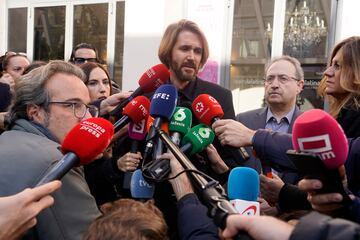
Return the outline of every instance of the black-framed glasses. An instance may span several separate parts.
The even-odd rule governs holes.
[[[280,74],[278,75],[269,75],[264,78],[264,82],[269,85],[273,83],[276,78],[278,79],[278,80],[281,84],[285,84],[293,80],[298,81],[300,80],[294,77],[289,76],[285,74]]]
[[[79,58],[75,57],[74,59],[74,63],[77,64],[84,64],[86,62],[91,62],[98,63],[98,59],[96,58]]]
[[[97,117],[99,113],[99,111],[97,107],[92,105],[88,105],[81,102],[62,101],[52,101],[48,103],[51,104],[60,104],[65,106],[66,107],[72,107],[73,109],[74,116],[80,119],[84,118],[88,110],[92,117]]]

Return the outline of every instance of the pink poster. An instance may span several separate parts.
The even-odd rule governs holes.
[[[198,77],[202,79],[213,83],[218,84],[218,77],[219,65],[216,61],[212,60],[207,60],[207,61],[204,66],[202,71],[198,73]]]

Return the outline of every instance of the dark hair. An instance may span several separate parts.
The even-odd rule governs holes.
[[[73,63],[74,63],[75,55],[76,51],[79,49],[84,49],[82,48],[94,50],[96,55],[96,58],[99,62],[98,56],[98,52],[96,48],[92,45],[88,43],[81,43],[77,45],[73,48],[70,58],[70,60],[69,61]]]
[[[105,66],[99,63],[89,62],[87,62],[80,66],[80,67],[83,71],[85,73],[85,77],[84,82],[86,86],[89,80],[90,74],[92,71],[94,69],[98,67],[102,69],[105,73],[110,82],[110,96],[113,93],[111,81],[109,74]]]
[[[179,21],[168,26],[163,36],[159,47],[158,54],[160,61],[169,68],[170,68],[172,50],[176,43],[178,35],[183,31],[189,31],[199,36],[203,48],[202,55],[200,63],[201,68],[206,62],[208,58],[209,54],[209,50],[208,43],[204,34],[196,23],[185,19]]]

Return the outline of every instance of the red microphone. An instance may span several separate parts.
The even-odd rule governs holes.
[[[327,168],[334,169],[344,164],[348,155],[348,144],[347,139],[341,127],[334,118],[324,111],[319,109],[314,109],[306,112],[301,115],[295,120],[293,128],[292,139],[293,145],[296,151],[301,152],[308,152],[313,153],[321,159]]]
[[[122,128],[128,123],[130,122],[130,120],[135,123],[138,123],[144,119],[147,119],[149,115],[150,101],[147,97],[143,96],[138,96],[129,102],[123,110],[123,115],[114,125],[115,132],[116,132]]]
[[[112,124],[108,121],[102,118],[90,118],[80,122],[73,128],[69,132],[65,137],[60,150],[65,154],[62,159],[53,166],[37,184],[36,186],[42,185],[51,181],[61,179],[72,167],[87,164],[94,160],[97,156],[103,152],[109,144],[114,134],[114,130]]]
[[[224,115],[222,108],[218,101],[213,97],[207,94],[201,94],[193,101],[192,106],[193,113],[200,122],[210,126],[217,120],[221,119]],[[229,153],[233,156],[233,158],[238,164],[243,165],[241,159],[245,160],[249,159],[249,156],[245,149],[242,146],[240,149],[228,146],[224,146]]]
[[[342,129],[335,119],[323,110],[317,109],[313,109],[303,113],[294,122],[292,137],[292,142],[295,150],[288,150],[287,155],[294,164],[299,172],[307,179],[319,179],[323,185],[322,189],[318,190],[319,193],[341,193],[343,197],[343,203],[347,204],[352,202],[342,184],[342,178],[339,173],[338,168],[344,164],[348,155],[348,146],[347,139]]]
[[[164,64],[159,64],[152,67],[145,72],[141,77],[138,82],[139,86],[131,95],[130,97],[120,103],[115,109],[110,112],[110,115],[115,116],[113,115],[117,116],[120,115],[124,107],[125,106],[134,98],[145,93],[153,92],[154,91],[161,85],[167,81],[170,77],[170,73],[169,71]]]

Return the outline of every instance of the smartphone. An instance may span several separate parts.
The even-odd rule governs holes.
[[[310,153],[298,152],[294,150],[288,150],[286,153],[288,157],[293,163],[297,169],[300,174],[304,176],[305,179],[317,179],[321,181],[324,186],[316,192],[321,193],[338,193],[342,194],[343,198],[343,203],[346,204],[352,202],[342,183],[341,177],[337,169],[328,169],[317,155]]]

